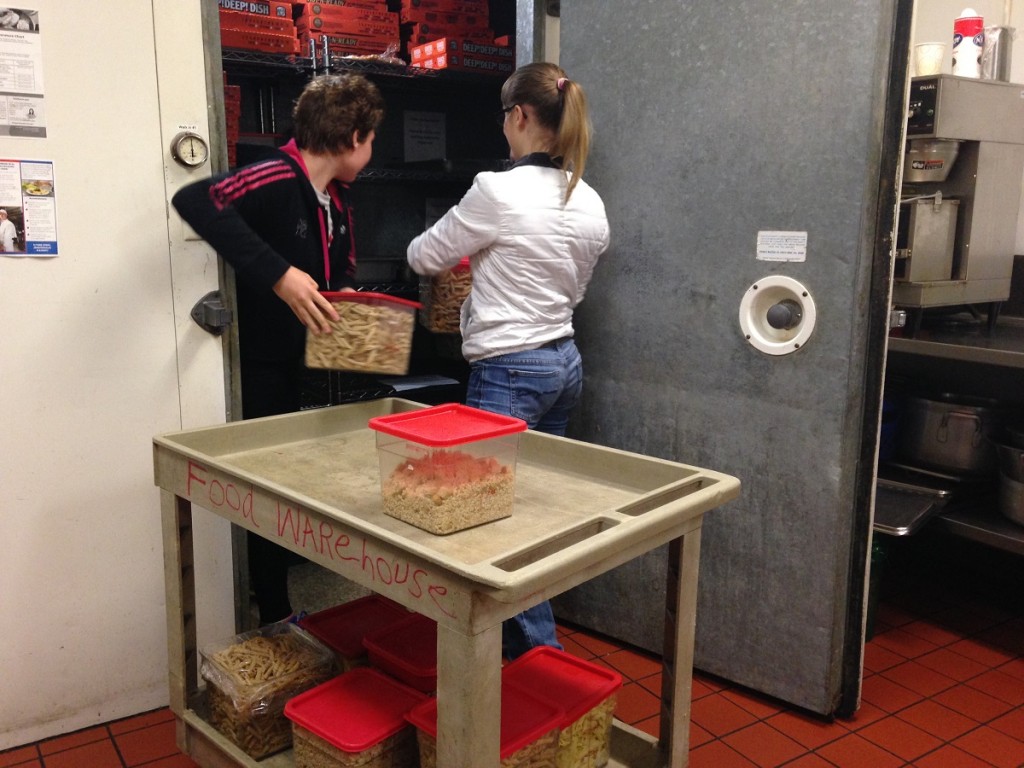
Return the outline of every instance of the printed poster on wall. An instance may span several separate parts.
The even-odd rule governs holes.
[[[41,44],[38,10],[0,7],[0,135],[27,137],[46,137]]]
[[[49,161],[0,159],[0,255],[11,257],[49,257],[58,255],[56,224],[56,204],[53,163]]]

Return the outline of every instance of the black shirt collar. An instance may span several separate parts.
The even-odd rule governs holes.
[[[521,158],[510,165],[509,169],[527,166],[537,166],[555,168],[559,167],[549,154],[544,152],[535,152]]]

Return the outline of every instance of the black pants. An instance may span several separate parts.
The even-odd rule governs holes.
[[[274,362],[243,360],[241,364],[242,416],[247,419],[293,412],[300,410],[304,367],[301,360],[286,362]],[[262,625],[286,618],[293,613],[288,593],[288,567],[303,560],[288,550],[252,532],[247,533],[249,579],[259,611],[259,620]]]

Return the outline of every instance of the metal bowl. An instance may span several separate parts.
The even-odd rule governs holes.
[[[1024,525],[1024,483],[1013,480],[1005,475],[1001,475],[1000,480],[999,503],[999,510],[1003,516],[1020,525]]]
[[[997,444],[996,446],[999,458],[999,467],[1001,474],[1017,482],[1024,482],[1024,448],[1019,448],[1012,446]]]
[[[903,175],[903,181],[911,183],[944,182],[951,171],[959,152],[961,141],[944,139],[914,139],[909,142],[909,148],[906,153]]]

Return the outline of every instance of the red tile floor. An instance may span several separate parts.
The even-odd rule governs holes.
[[[866,645],[862,705],[853,718],[829,721],[697,671],[693,688],[690,766],[694,768],[786,767],[793,768],[885,768],[907,766],[926,768],[1021,768],[1024,764],[1024,560],[965,542],[922,535],[918,541],[892,540],[885,558],[879,560],[880,594],[873,638]],[[164,708],[1,752],[0,768],[194,768],[194,763],[175,748],[173,716]],[[616,669],[625,678],[615,715],[620,719],[656,735],[661,672],[657,657],[577,628],[561,626],[562,641],[568,651]]]

